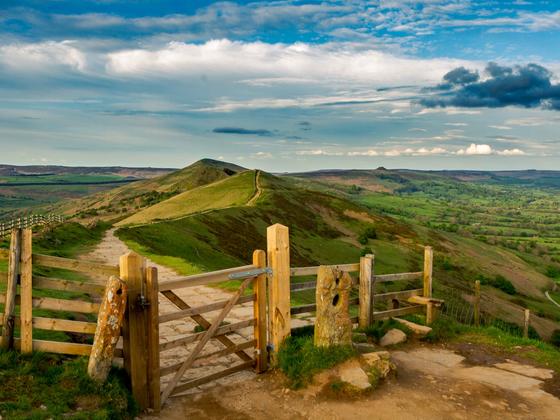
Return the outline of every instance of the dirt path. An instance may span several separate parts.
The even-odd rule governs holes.
[[[470,359],[454,351],[437,347],[422,346],[393,352],[392,356],[398,367],[398,375],[382,384],[370,394],[359,398],[351,398],[334,395],[328,386],[322,390],[318,387],[300,391],[290,391],[282,387],[282,378],[276,374],[269,374],[232,386],[213,388],[206,392],[169,400],[159,417],[172,420],[188,418],[207,419],[342,419],[461,419],[484,418],[517,419],[557,419],[560,408],[560,400],[541,389],[544,379],[552,376],[550,371],[506,360],[476,365]]]
[[[263,190],[260,184],[260,180],[261,172],[260,170],[257,170],[255,176],[255,193],[246,204],[248,206],[254,206],[256,202],[260,197],[262,194]]]
[[[95,249],[81,258],[108,264],[118,264],[120,256],[130,251],[126,244],[114,235],[115,228],[107,231],[103,239]],[[217,288],[196,286],[175,290],[176,294],[191,306],[195,307],[228,299],[232,294]],[[160,324],[160,343],[169,342],[192,333],[196,325],[190,318]],[[230,355],[217,359],[213,359],[203,364],[198,364],[185,375],[185,381],[210,374],[231,366],[240,360],[236,355]],[[185,359],[193,345],[182,348],[178,348],[167,351],[161,353],[161,366],[164,367],[178,363]],[[253,318],[253,303],[247,303],[235,306],[224,322],[233,323]],[[147,265],[157,267],[159,281],[166,281],[185,277],[171,269],[148,260]],[[231,340],[238,343],[252,339],[253,332],[251,327],[227,335]],[[218,381],[218,383],[226,384],[253,377],[253,372],[245,371]],[[159,304],[160,314],[174,312],[178,309],[160,294]],[[215,340],[211,340],[204,349],[203,353],[208,353],[222,349],[224,346]],[[219,311],[203,315],[210,321],[216,317]],[[162,377],[162,384],[166,383],[172,376]]]
[[[545,295],[548,299],[549,300],[554,304],[559,307],[560,307],[560,304],[557,302],[550,296],[548,290],[547,292],[546,290]]]

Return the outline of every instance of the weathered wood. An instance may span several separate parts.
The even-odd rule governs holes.
[[[224,307],[220,313],[212,322],[212,324],[209,329],[205,332],[183,364],[172,379],[167,385],[161,396],[162,405],[165,402],[184,374],[186,370],[190,368],[197,357],[207,343],[218,330],[220,325],[245,290],[253,280],[253,278],[245,279],[226,307]]]
[[[205,273],[190,276],[175,280],[166,281],[159,283],[159,291],[161,292],[175,289],[209,284],[222,282],[230,280],[229,276],[233,274],[237,274],[257,268],[253,265],[243,266]]]
[[[213,374],[187,382],[183,384],[179,385],[172,390],[172,395],[176,395],[186,391],[193,388],[204,384],[233,374],[250,368],[254,365],[254,361],[248,361]]]
[[[441,299],[438,299],[430,297],[420,296],[416,296],[416,295],[408,298],[407,300],[409,303],[425,305],[431,304],[435,306],[440,306],[445,302]]]
[[[160,352],[169,350],[177,347],[181,347],[199,340],[204,336],[205,332],[206,331],[186,336],[164,343],[160,343],[159,348]],[[240,329],[254,326],[256,323],[256,319],[250,319],[222,326],[216,332],[212,338],[222,341],[221,339],[224,335]],[[228,344],[223,343],[228,346],[235,345],[235,343],[228,339]],[[241,352],[244,354],[251,360],[253,359],[245,353]]]
[[[191,307],[172,291],[168,290],[166,291],[160,292],[168,299],[177,307],[184,310],[191,308]],[[201,315],[193,315],[191,318],[199,325],[207,330],[210,326],[210,322]],[[232,346],[236,344],[224,335],[220,335],[215,337],[219,342],[226,346]],[[241,360],[248,361],[253,359],[244,351],[241,350],[235,353]],[[161,352],[161,346],[160,349]]]
[[[349,296],[352,285],[352,281],[348,273],[338,271],[329,266],[321,266],[318,272],[317,278],[316,299],[316,317],[314,333],[314,345],[325,347],[336,345],[352,345],[352,324],[349,314]]]
[[[234,346],[219,350],[206,354],[201,355],[196,358],[193,367],[200,365],[196,362],[203,362],[210,359],[219,358],[236,352],[242,350],[253,348],[256,346],[257,342],[256,340],[250,340],[245,342],[237,344]],[[179,367],[183,364],[181,362],[160,369],[160,376],[162,377],[176,372]]]
[[[530,318],[530,311],[529,309],[525,309],[524,312],[524,318],[523,337],[525,338],[529,338],[529,334]]]
[[[20,280],[21,285],[20,290],[21,301],[20,305],[20,309],[21,327],[20,325],[21,349],[21,353],[29,353],[33,351],[32,324],[32,309],[33,305],[32,290],[32,233],[31,229],[24,229],[22,232],[22,240],[20,270],[21,271]]]
[[[311,266],[307,267],[292,267],[290,270],[290,275],[293,277],[310,276],[317,275],[320,266]],[[332,267],[340,271],[347,272],[356,272],[360,270],[360,263],[351,263],[349,264],[343,264],[333,265]]]
[[[147,312],[148,324],[148,381],[149,407],[155,410],[156,412],[160,410],[160,369],[159,346],[159,304],[158,281],[158,272],[156,267],[148,267],[146,271],[146,288],[149,305]]]
[[[476,327],[480,326],[480,302],[481,298],[480,289],[480,281],[476,279],[475,284],[475,293],[473,305],[474,307],[474,323]]]
[[[413,296],[421,296],[423,292],[423,289],[410,289],[412,290],[407,290],[395,292],[391,292],[379,294],[375,294],[374,297],[375,301],[377,302],[397,300],[405,300]]]
[[[253,306],[254,310],[255,325],[254,330],[254,335],[256,342],[255,355],[256,363],[255,368],[257,373],[261,373],[266,371],[268,367],[268,358],[267,343],[268,345],[267,330],[267,293],[266,274],[256,277],[253,284],[253,289],[256,296]],[[266,268],[266,253],[262,250],[255,250],[253,254],[253,265],[262,268]]]
[[[276,363],[277,353],[282,343],[291,333],[290,306],[290,256],[289,231],[287,227],[280,224],[275,224],[267,228],[267,258],[269,266],[272,270],[272,274],[269,278],[268,284],[269,298],[269,336],[272,362]]]
[[[433,252],[432,247],[426,245],[424,255],[423,283],[423,290],[424,288],[423,297],[432,297],[432,284],[433,262]]]
[[[95,314],[98,313],[100,305],[98,303],[94,303],[78,300],[61,299],[45,297],[34,297],[32,300],[32,307],[34,308],[58,311],[85,313],[91,313]],[[16,303],[18,300],[16,297]]]
[[[32,340],[32,347],[33,351],[48,352],[53,353],[70,355],[89,356],[92,346],[88,344],[73,343],[49,341],[41,340]],[[21,338],[14,338],[15,348],[21,349]]]
[[[79,333],[86,334],[95,334],[97,324],[92,322],[77,321],[71,320],[37,317],[33,317],[32,324],[33,328],[38,329]]]
[[[22,242],[22,233],[21,229],[12,229],[11,234],[11,238],[9,254],[8,271],[6,290],[5,309],[4,307],[2,335],[0,346],[5,349],[11,349],[14,345],[14,335],[15,313],[17,286],[20,269],[21,250]]]
[[[423,277],[423,272],[411,272],[409,273],[399,273],[391,274],[377,275],[373,276],[373,280],[377,283],[389,282],[398,281],[407,281],[419,279]]]
[[[33,283],[34,289],[45,289],[84,293],[101,296],[104,291],[104,285],[99,283],[89,282],[83,282],[61,279],[38,276],[33,276]]]
[[[368,327],[371,323],[371,318],[374,306],[374,284],[373,277],[374,273],[373,269],[374,259],[374,255],[368,254],[365,256],[360,258],[359,289],[359,299],[360,303],[359,308],[359,325],[362,329]]]
[[[402,308],[387,310],[386,311],[374,312],[373,317],[373,321],[391,318],[391,317],[400,316],[416,313],[419,313],[423,311],[424,307],[423,305],[413,305],[415,306],[402,307]]]
[[[131,379],[132,393],[141,408],[144,409],[149,407],[149,400],[147,378],[147,319],[145,307],[140,304],[145,296],[145,259],[136,253],[131,252],[120,257],[120,277],[127,285],[127,310],[125,316],[126,321],[123,330],[123,348],[125,360],[125,367]]]
[[[108,276],[114,275],[119,276],[119,267],[106,265],[84,261],[52,256],[37,254],[33,254],[33,263],[42,266],[47,267],[64,269],[81,272],[89,274],[96,274]]]
[[[217,302],[201,306],[161,315],[159,317],[159,323],[163,323],[192,316],[214,311],[221,309],[229,302],[227,300]],[[255,300],[255,294],[241,297],[237,303],[237,304],[241,304],[251,302]]]
[[[122,322],[126,308],[127,292],[126,284],[118,278],[113,276],[109,280],[106,287],[99,312],[93,345],[90,356],[88,366],[88,375],[96,381],[100,382],[104,382],[107,378],[112,362],[115,348],[120,336]]]

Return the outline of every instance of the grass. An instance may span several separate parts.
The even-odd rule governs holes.
[[[388,320],[376,321],[371,325],[365,328],[361,328],[356,331],[359,332],[363,332],[370,338],[377,342],[391,329],[397,329],[402,331],[407,335],[411,333],[410,329],[401,323],[393,319],[386,319]]]
[[[115,368],[111,371],[106,383],[102,385],[96,383],[87,376],[87,359],[83,358],[70,359],[59,356],[35,352],[29,355],[24,355],[14,352],[0,351],[0,414],[5,419],[57,419],[61,418],[82,419],[132,419],[138,414],[138,408],[127,388],[124,372]]]
[[[255,171],[246,171],[226,179],[179,194],[169,199],[143,210],[120,222],[118,225],[123,226],[131,224],[142,224],[157,220],[180,218],[192,214],[199,213],[214,209],[219,209],[245,205],[255,193],[255,187],[254,183],[255,175]]]
[[[288,337],[280,348],[278,355],[278,366],[287,377],[289,381],[289,386],[294,389],[300,388],[308,384],[312,381],[314,375],[323,370],[331,368],[344,361],[356,355],[353,347],[347,346],[317,347],[313,345],[313,337],[309,336],[300,336],[298,337]]]

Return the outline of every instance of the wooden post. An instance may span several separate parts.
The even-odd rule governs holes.
[[[11,240],[9,254],[9,262],[5,305],[3,323],[1,345],[3,349],[13,349],[14,341],[15,307],[15,300],[17,293],[17,286],[20,270],[21,248],[22,231],[19,229],[12,229],[11,234]]]
[[[275,224],[267,228],[267,254],[269,267],[273,270],[269,280],[269,321],[270,325],[269,334],[269,342],[271,350],[272,361],[276,363],[276,356],[280,346],[286,337],[290,335],[291,329],[290,306],[290,260],[289,237],[289,231],[287,227],[280,224]]]
[[[147,297],[149,304],[147,312],[148,324],[148,379],[149,407],[157,411],[160,411],[160,369],[159,346],[159,295],[158,272],[156,267],[148,267],[146,271],[146,285]]]
[[[525,309],[524,312],[524,320],[523,337],[525,338],[529,338],[529,334],[530,316],[530,311],[529,309]]]
[[[474,323],[476,327],[480,327],[480,302],[481,298],[480,285],[480,281],[476,279],[475,283],[475,287],[474,308]]]
[[[22,232],[22,243],[20,267],[21,273],[20,280],[21,284],[20,291],[20,296],[21,340],[21,353],[29,353],[33,351],[32,324],[32,229],[24,229]]]
[[[268,358],[267,351],[267,325],[266,302],[266,275],[264,274],[254,279],[253,288],[255,294],[254,309],[254,317],[256,321],[254,328],[254,335],[256,342],[256,346],[255,350],[256,356],[256,372],[261,373],[266,371]],[[253,265],[260,268],[266,268],[266,253],[262,250],[255,250],[253,254]]]
[[[98,315],[96,331],[88,365],[88,375],[95,380],[99,382],[104,382],[109,372],[112,362],[114,351],[120,336],[121,327],[126,307],[127,292],[125,283],[116,277],[112,276],[107,283]]]
[[[371,325],[374,306],[374,285],[373,281],[374,265],[374,255],[368,254],[360,258],[359,287],[359,328],[365,328]]]
[[[423,297],[432,297],[432,285],[433,263],[433,251],[430,246],[426,246],[424,252],[424,259],[423,282]],[[429,303],[426,306],[426,324],[429,325],[432,323],[435,318],[435,313],[436,309],[433,304]]]
[[[131,252],[120,257],[120,278],[127,283],[128,297],[125,327],[123,331],[123,350],[125,362],[125,367],[131,379],[132,394],[142,410],[149,407],[149,401],[147,375],[147,366],[148,362],[147,351],[148,346],[147,333],[147,319],[146,308],[142,304],[142,298],[146,299],[146,287],[144,279],[145,269],[145,259],[136,253]]]

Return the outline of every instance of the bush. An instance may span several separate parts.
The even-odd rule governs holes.
[[[359,235],[358,239],[359,243],[363,245],[367,245],[369,241],[369,239],[377,239],[377,234],[375,228],[371,226],[367,228]]]
[[[560,348],[560,329],[556,329],[552,334],[550,340],[551,344],[552,344],[555,346]]]
[[[286,375],[290,382],[289,386],[295,389],[300,388],[311,382],[314,375],[322,370],[331,368],[344,361],[356,355],[354,349],[350,346],[315,347],[313,343],[313,338],[308,336],[301,337],[288,337],[280,348],[278,355],[278,366]]]
[[[551,266],[553,265],[549,266],[548,266],[546,270],[546,275],[551,278],[555,279],[556,278],[560,278],[560,268],[555,266]]]
[[[370,254],[373,254],[373,251],[371,247],[365,247],[361,249],[360,255],[363,256]]]
[[[505,292],[506,293],[511,295],[515,295],[517,292],[515,288],[511,282],[501,275],[497,275],[491,284],[494,287]]]

